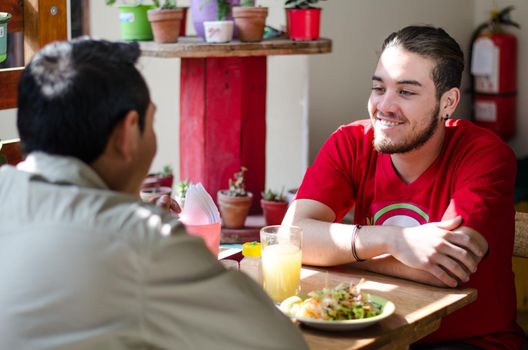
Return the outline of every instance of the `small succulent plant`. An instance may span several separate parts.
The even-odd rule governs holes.
[[[177,8],[176,0],[152,0],[153,5],[157,8],[162,9],[172,9]],[[138,5],[143,3],[143,1],[141,0],[122,0],[122,3],[127,4],[134,5]],[[117,0],[106,0],[106,5],[111,5],[115,4]]]
[[[162,171],[158,172],[156,175],[160,177],[164,177],[173,176],[173,170],[171,166],[169,165],[165,165],[162,169]]]
[[[286,199],[283,195],[284,187],[279,194],[279,192],[271,191],[273,190],[269,189],[266,191],[261,193],[264,200],[278,202],[284,202],[287,200]]]
[[[248,195],[248,192],[246,191],[245,184],[245,173],[249,170],[245,167],[241,165],[240,171],[234,173],[234,177],[233,179],[229,179],[228,184],[229,182],[229,190],[227,191],[227,195],[234,197],[243,197]]]
[[[240,6],[243,7],[255,7],[255,0],[241,0],[240,2]]]
[[[326,1],[324,0],[285,0],[285,5],[290,8],[302,9],[306,9],[313,8],[312,5],[316,4],[320,1]]]

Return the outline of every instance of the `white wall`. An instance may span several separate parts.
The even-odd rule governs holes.
[[[516,137],[511,140],[510,144],[517,154],[518,158],[528,157],[528,68],[526,62],[528,62],[528,1],[524,0],[494,0],[480,0],[475,2],[475,14],[473,26],[475,27],[489,18],[489,13],[493,3],[497,3],[498,7],[501,9],[511,5],[515,7],[511,14],[512,20],[520,24],[521,28],[520,30],[513,27],[507,27],[509,32],[513,33],[518,38],[518,77],[517,114],[516,118],[517,124],[517,132]]]
[[[0,110],[0,140],[7,140],[11,139],[18,138],[18,134],[16,126],[16,109],[10,109],[8,110]]]

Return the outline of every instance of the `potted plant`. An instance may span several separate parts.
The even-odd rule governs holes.
[[[293,40],[319,40],[320,26],[321,9],[313,7],[311,6],[315,4],[320,0],[286,0],[285,4],[287,7],[287,21],[289,37]]]
[[[179,205],[181,209],[183,209],[185,202],[185,198],[189,184],[189,180],[180,180],[176,185],[176,193],[175,198]]]
[[[283,196],[283,190],[279,193],[269,189],[265,192],[262,192],[261,207],[262,207],[265,220],[267,226],[272,225],[279,225],[281,224],[288,207],[288,202],[285,196]]]
[[[247,42],[258,42],[262,40],[265,25],[265,21],[268,13],[268,8],[264,7],[255,7],[255,0],[241,0],[240,5],[232,8],[235,28],[237,29],[240,41]]]
[[[228,18],[231,12],[231,4],[229,0],[216,0],[217,10],[217,17],[215,21],[205,21],[203,22],[205,38],[207,42],[212,43],[223,43],[231,41],[233,37],[234,22]]]
[[[222,4],[218,5],[219,0],[191,0],[190,5],[191,16],[193,24],[195,30],[197,35],[205,40],[204,21],[216,21],[219,17],[219,11],[225,11],[225,7],[222,7]],[[228,0],[229,7],[238,6],[241,0]],[[231,11],[228,11],[226,18],[228,20],[232,19]],[[234,37],[236,37],[236,33],[234,33]]]
[[[155,8],[155,4],[143,4],[142,0],[136,0],[133,4],[123,1],[118,6],[121,35],[123,40],[130,40],[147,41],[153,39],[152,29],[147,17],[147,11]],[[111,5],[115,4],[116,0],[106,0],[106,5]]]
[[[234,173],[234,179],[229,179],[229,189],[218,191],[217,200],[222,218],[223,223],[226,228],[243,228],[252,203],[253,195],[251,192],[246,191],[245,184],[245,174],[248,169],[242,166],[239,172]]]
[[[151,24],[155,42],[160,43],[173,43],[177,42],[180,30],[180,24],[183,18],[184,12],[183,8],[177,8],[176,4],[176,0],[162,0],[162,3],[158,0],[152,0],[157,9],[152,9],[147,12],[148,18]]]
[[[151,173],[147,175],[143,182],[143,186],[160,186],[172,188],[173,184],[173,179],[174,179],[172,167],[169,165],[165,165],[161,171],[156,173]]]
[[[174,176],[173,174],[173,170],[171,166],[170,165],[166,165],[161,169],[163,170],[159,172],[155,175],[158,177],[160,185],[161,186],[171,187],[172,189]]]

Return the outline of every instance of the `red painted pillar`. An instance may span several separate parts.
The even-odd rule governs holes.
[[[260,213],[260,199],[265,183],[265,152],[266,130],[265,114],[266,98],[266,56],[256,57],[201,58],[181,58],[180,111],[180,177],[195,182],[202,182],[215,201],[218,190],[227,188],[229,178],[244,165],[248,168],[247,179],[247,189],[254,194],[252,213]]]

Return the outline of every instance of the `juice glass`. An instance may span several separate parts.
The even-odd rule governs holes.
[[[277,303],[279,303],[286,298],[297,294],[300,289],[300,278],[302,251],[302,229],[294,226],[284,226],[276,225],[263,227],[260,232],[260,236],[262,251],[262,259],[263,287],[271,298]]]

